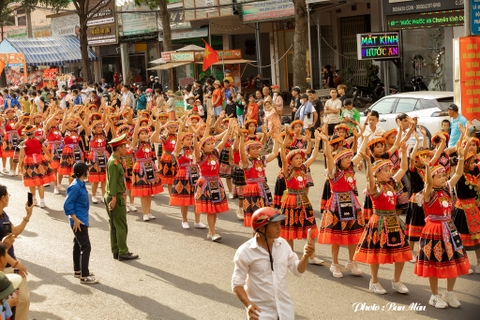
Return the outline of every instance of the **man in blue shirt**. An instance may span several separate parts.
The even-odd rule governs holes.
[[[458,113],[459,110],[457,105],[455,104],[451,104],[448,108],[448,115],[450,116],[451,128],[451,133],[448,145],[448,148],[454,147],[457,143],[461,135],[461,132],[459,128],[459,124],[460,124],[464,127],[466,127],[467,121],[467,119],[463,116]]]
[[[69,217],[70,225],[74,233],[74,246],[73,250],[74,272],[74,276],[80,279],[80,284],[94,284],[98,282],[89,271],[89,260],[91,248],[88,232],[89,222],[89,203],[88,192],[86,188],[85,181],[88,175],[88,166],[82,162],[74,164],[73,173],[75,179],[67,189],[66,194],[66,198],[64,204],[64,212]]]
[[[136,100],[136,103],[135,112],[141,111],[146,109],[147,101],[145,94],[143,92],[142,88],[138,88],[137,90],[137,94],[138,96]]]

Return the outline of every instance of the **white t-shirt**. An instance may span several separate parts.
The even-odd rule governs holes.
[[[340,117],[341,113],[342,103],[339,99],[337,99],[334,101],[330,99],[328,100],[327,100],[325,104],[325,108],[329,107],[331,109],[336,109],[340,111],[337,113],[330,113],[326,114],[328,119],[328,123],[331,124],[336,124],[340,123]]]

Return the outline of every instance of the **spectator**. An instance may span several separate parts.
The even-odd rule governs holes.
[[[255,100],[255,98],[253,94],[252,93],[249,97],[249,102],[247,108],[247,110],[245,116],[245,122],[249,120],[255,120],[258,124],[259,111],[259,107]]]
[[[308,129],[312,131],[313,128],[317,120],[318,116],[318,115],[315,109],[311,103],[308,99],[308,95],[306,94],[301,94],[300,97],[300,101],[301,105],[299,109],[297,111],[295,117],[295,119],[299,119],[303,122],[304,128],[304,129]]]
[[[296,276],[301,276],[306,269],[309,257],[315,254],[314,240],[310,238],[304,248],[303,255],[300,260],[296,253],[291,249],[286,240],[280,237],[280,224],[285,217],[272,208],[266,207],[257,210],[252,216],[252,227],[255,233],[254,237],[243,244],[236,252],[234,258],[234,270],[231,283],[232,289],[246,308],[248,319],[294,319],[295,315],[293,303],[288,291],[287,276],[287,268]],[[268,264],[269,268],[265,268]]]
[[[323,116],[324,111],[324,107],[322,103],[316,96],[316,92],[312,89],[307,89],[307,94],[309,98],[310,103],[312,104],[317,114],[317,119],[315,123],[314,124],[314,130],[315,130],[321,126],[321,119]]]
[[[283,102],[284,104],[283,98],[281,95],[281,93],[279,88],[277,85],[273,85],[272,87],[273,93],[272,103],[277,112],[277,114],[281,117],[283,114]]]
[[[292,122],[295,118],[295,114],[298,109],[300,106],[300,99],[299,95],[301,90],[300,89],[299,87],[294,87],[291,92],[292,97],[290,105],[291,109],[292,107],[292,112],[291,116]]]
[[[223,100],[223,96],[221,88],[220,89],[221,84],[219,80],[215,80],[214,84],[214,88],[212,96],[213,112],[213,120],[216,121],[216,119],[220,114],[222,112]]]
[[[152,85],[152,89],[154,90],[159,89],[163,92],[163,87],[161,83],[159,81],[159,77],[154,77],[154,81]]]
[[[89,271],[89,262],[91,247],[88,231],[89,225],[89,205],[88,192],[85,183],[87,179],[89,168],[84,162],[78,162],[73,167],[73,176],[75,179],[66,191],[66,198],[64,204],[64,212],[69,217],[70,227],[72,228],[74,235],[73,257],[74,267],[74,276],[80,279],[80,284],[94,284],[98,282]]]
[[[121,90],[122,96],[121,107],[122,105],[122,110],[126,107],[133,109],[136,104],[135,103],[135,98],[128,85],[123,85]]]
[[[227,98],[227,101],[225,111],[225,115],[230,118],[236,118],[236,104],[231,95]]]
[[[327,116],[328,120],[328,135],[330,136],[334,134],[334,129],[336,125],[340,123],[340,115],[342,106],[341,102],[338,98],[337,100],[338,93],[336,89],[331,89],[330,92],[331,99],[327,100],[325,104],[324,112]]]
[[[238,93],[237,95],[236,108],[236,112],[237,120],[241,128],[244,124],[244,116],[246,101],[245,103],[244,94],[242,93]]]
[[[203,105],[203,91],[199,80],[195,80],[193,84],[193,93],[195,100],[200,100]]]
[[[225,99],[229,99],[227,98],[232,97],[236,96],[236,91],[232,84],[229,80],[225,79],[224,80],[224,87],[225,87],[224,91],[224,95]]]
[[[4,270],[6,274],[14,273],[14,269],[18,269],[19,274],[23,277],[22,282],[19,287],[18,304],[16,310],[15,320],[24,320],[28,319],[28,315],[30,303],[30,292],[27,283],[26,277],[28,273],[26,267],[16,258],[13,244],[8,250],[6,257],[6,266]],[[30,219],[34,205],[29,207],[28,204],[25,204],[26,215],[22,220],[20,224],[16,225],[13,224],[4,209],[8,206],[10,197],[6,186],[0,184],[0,209],[1,213],[0,218],[0,239],[3,239],[6,235],[6,231],[4,225],[6,223],[11,225],[12,234],[16,237],[22,233]]]
[[[135,112],[136,112],[147,109],[146,108],[147,102],[147,100],[142,88],[139,87],[137,90],[137,94],[138,96],[136,100]]]
[[[339,97],[339,99],[342,103],[343,106],[346,99],[347,99],[346,92],[347,86],[343,84],[341,84],[337,86],[337,90]]]
[[[450,121],[445,119],[443,121],[442,119],[441,127],[441,131],[448,133],[449,135],[451,134],[451,130]]]
[[[457,105],[455,104],[451,104],[448,108],[448,115],[450,116],[451,128],[451,132],[450,139],[448,143],[448,148],[454,147],[457,143],[461,135],[461,131],[459,127],[459,125],[465,127],[467,123],[467,119],[463,116],[458,113],[459,110]]]
[[[18,303],[18,298],[17,300],[18,293],[16,293],[21,283],[22,279],[19,275],[15,274],[5,274],[2,272],[0,272],[0,298],[2,309],[0,312],[0,319],[15,319],[15,315],[14,311],[16,306]],[[4,244],[0,244],[0,259],[4,265],[6,251],[6,247]]]
[[[334,85],[333,73],[331,70],[331,66],[329,65],[325,65],[323,68],[323,76],[324,88],[335,88]]]
[[[346,99],[344,102],[344,108],[342,111],[340,119],[342,123],[344,123],[350,127],[350,134],[352,131],[352,129],[359,125],[360,125],[360,115],[359,111],[355,108],[353,106],[353,101],[350,99]]]

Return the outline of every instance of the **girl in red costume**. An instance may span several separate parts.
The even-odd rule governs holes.
[[[170,195],[171,193],[172,186],[178,167],[175,157],[172,154],[174,151],[178,142],[177,137],[178,126],[179,128],[178,122],[171,121],[166,124],[166,129],[167,133],[160,136],[160,142],[162,146],[162,154],[159,163],[159,171],[162,183],[167,185],[168,191]]]
[[[229,209],[223,185],[219,176],[219,150],[223,149],[227,141],[232,134],[234,125],[236,125],[236,121],[233,120],[229,122],[229,126],[227,131],[219,145],[215,149],[215,144],[216,138],[207,134],[199,143],[195,136],[194,141],[195,158],[199,167],[200,175],[195,187],[195,211],[198,213],[203,213],[207,214],[208,230],[207,239],[214,241],[219,241],[223,238],[216,232],[215,226],[217,218],[217,214],[228,211]],[[211,120],[207,119],[207,125]]]
[[[36,188],[38,188],[39,198],[38,205],[42,208],[46,207],[44,199],[44,185],[54,181],[55,177],[54,173],[50,166],[48,158],[48,149],[37,139],[34,136],[36,128],[31,125],[27,125],[23,130],[23,134],[28,138],[22,142],[20,154],[19,167],[23,174],[24,185],[29,187],[31,193],[35,196]]]
[[[193,139],[193,133],[189,132],[184,132],[184,118],[179,119],[180,125],[177,135],[177,141],[180,142],[176,144],[173,154],[177,161],[178,167],[170,195],[170,200],[169,204],[172,206],[180,206],[182,215],[182,226],[185,230],[190,228],[187,217],[188,213],[188,208],[195,205],[194,189],[199,176],[198,168],[195,162],[194,156]],[[195,220],[194,227],[204,229],[208,227],[200,221],[200,214],[195,211]]]
[[[109,155],[107,151],[107,136],[104,127],[104,122],[101,120],[96,120],[86,132],[87,136],[90,135],[89,146],[90,144],[90,151],[87,159],[90,161],[91,165],[89,169],[88,181],[92,183],[92,203],[98,203],[98,199],[96,196],[99,182],[101,186],[101,194],[105,195],[106,177],[106,165],[108,161]]]
[[[426,218],[426,224],[422,232],[419,242],[420,248],[414,269],[416,275],[429,278],[430,288],[432,293],[429,304],[437,308],[446,308],[450,306],[457,309],[461,305],[453,292],[457,276],[469,273],[469,262],[458,232],[452,220],[452,193],[453,189],[463,174],[464,168],[463,160],[459,162],[455,173],[449,181],[444,165],[438,165],[430,169],[429,161],[424,161],[426,172],[425,188],[423,192],[423,205]],[[438,279],[447,278],[447,290],[441,297],[438,292]],[[459,148],[458,153],[460,159],[464,157],[465,149]]]
[[[268,155],[260,156],[262,145],[260,141],[250,140],[245,144],[243,134],[240,137],[240,148],[241,164],[244,169],[246,180],[246,185],[244,188],[244,200],[243,204],[244,216],[244,226],[251,227],[251,217],[256,210],[264,207],[273,205],[273,197],[266,181],[265,169],[267,164],[268,163],[276,159],[278,152],[278,147],[277,140],[275,140],[272,153]]]
[[[155,152],[153,143],[159,142],[160,123],[157,119],[155,130],[150,139],[150,126],[147,121],[147,126],[140,126],[140,121],[136,124],[131,145],[135,156],[135,163],[133,169],[131,196],[139,196],[141,200],[143,215],[143,221],[148,221],[155,218],[150,212],[152,195],[163,192],[162,182],[154,161]]]
[[[126,134],[126,138],[130,143],[126,144],[126,154],[122,158],[125,174],[126,186],[127,194],[130,202],[126,204],[127,212],[137,212],[137,209],[134,204],[134,196],[132,196],[132,183],[133,169],[135,161],[134,152],[131,146],[131,141],[133,133],[133,127],[128,124],[123,124],[117,128],[115,137],[122,136],[120,135]]]
[[[354,167],[358,165],[362,159],[360,153],[353,157],[353,151],[349,149],[338,150],[332,155],[327,135],[321,134],[324,140],[328,179],[330,186],[331,194],[326,204],[326,209],[322,216],[318,239],[318,243],[325,244],[331,244],[332,262],[330,269],[334,277],[339,278],[343,277],[338,259],[340,246],[348,246],[349,259],[345,267],[355,275],[361,275],[362,271],[353,260],[354,253],[363,231],[365,223],[361,210],[361,206],[355,194],[356,186]],[[364,139],[359,152],[365,152],[367,139]]]
[[[283,175],[285,178],[287,193],[282,202],[280,213],[286,216],[286,219],[282,221],[280,236],[285,239],[294,251],[294,240],[306,239],[308,234],[308,230],[311,229],[311,238],[316,238],[318,233],[314,212],[307,194],[307,172],[309,167],[315,160],[317,156],[321,138],[320,132],[315,131],[315,147],[311,156],[305,161],[306,151],[300,148],[292,150],[286,154],[286,148],[289,143],[286,138],[281,146],[280,157],[281,155]],[[322,264],[324,261],[313,256],[309,258],[309,264]],[[290,135],[287,130],[286,135]]]
[[[59,110],[53,116],[48,119],[45,125],[46,138],[47,148],[51,156],[50,167],[53,171],[56,178],[54,181],[54,194],[60,194],[60,192],[64,192],[65,188],[58,184],[58,169],[60,165],[60,161],[63,150],[63,137],[60,128],[62,118]]]
[[[394,263],[394,275],[392,284],[392,288],[398,292],[404,294],[408,293],[408,289],[400,280],[401,275],[405,262],[412,259],[412,254],[405,236],[402,224],[396,213],[396,203],[397,193],[401,186],[399,182],[406,173],[408,164],[406,157],[402,157],[401,167],[392,178],[392,173],[393,163],[389,160],[378,160],[373,165],[373,170],[370,157],[363,153],[361,153],[366,163],[367,186],[367,190],[372,202],[373,213],[369,221],[364,230],[354,256],[354,260],[358,262],[370,264],[370,269],[372,277],[369,284],[369,289],[376,294],[384,294],[387,292],[378,281],[378,272],[380,264],[389,264]],[[405,143],[402,147],[402,151],[406,152]]]
[[[8,173],[11,177],[15,174],[17,163],[14,163],[13,159],[15,150],[21,142],[20,137],[20,133],[15,128],[17,121],[15,115],[15,110],[12,108],[8,108],[5,110],[4,125],[4,129],[5,133],[2,146],[2,155],[3,169],[3,173]],[[10,170],[6,170],[6,164],[8,158],[9,160]]]

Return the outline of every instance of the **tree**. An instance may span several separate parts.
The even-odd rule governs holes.
[[[2,41],[5,37],[4,36],[4,26],[12,25],[11,24],[11,19],[13,10],[12,9],[8,7],[11,2],[12,4],[12,0],[0,0],[0,25]],[[7,83],[6,78],[6,68],[4,68],[0,76],[0,87],[6,87]]]
[[[163,51],[173,51],[171,28],[170,21],[170,14],[167,7],[169,0],[135,0],[135,4],[138,5],[144,4],[148,5],[151,9],[160,8],[160,18],[162,26],[163,36]],[[169,85],[169,89],[170,87],[173,91],[175,87],[175,70],[170,68]]]
[[[306,66],[306,60],[308,44],[308,28],[307,11],[306,0],[292,0],[294,5],[295,22],[294,39],[294,45],[293,64],[294,74],[293,81],[295,86],[299,86],[303,92],[306,88],[306,79],[307,75]]]

